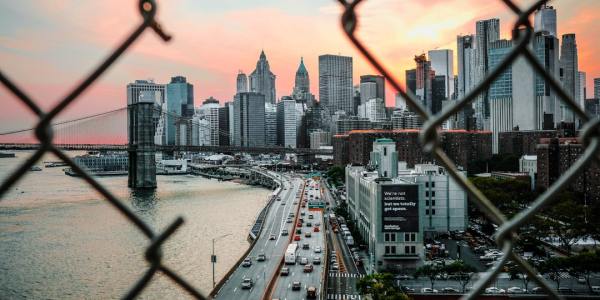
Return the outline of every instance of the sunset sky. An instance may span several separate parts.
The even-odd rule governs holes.
[[[184,75],[194,86],[196,106],[211,95],[223,102],[232,100],[235,90],[235,79],[239,69],[249,74],[254,68],[261,49],[265,51],[272,70],[277,76],[276,86],[278,98],[290,94],[299,60],[303,57],[310,76],[312,92],[318,97],[318,75],[317,60],[319,54],[340,54],[354,57],[354,83],[358,83],[360,75],[373,73],[372,69],[352,47],[341,31],[339,17],[342,9],[335,0],[233,0],[205,1],[159,0],[158,19],[166,31],[173,35],[173,40],[166,44],[148,29],[129,51],[59,118],[69,118],[106,111],[126,106],[126,84],[137,79],[151,79],[164,84],[174,75]],[[0,0],[0,69],[21,86],[45,108],[49,108],[91,70],[141,21],[137,8],[137,1],[114,0],[96,1],[24,1]],[[431,49],[456,49],[456,35],[474,33],[476,20],[500,17],[501,37],[507,38],[515,18],[500,1],[460,0],[369,0],[359,7],[361,19],[359,34],[403,82],[404,70],[414,67],[413,56]],[[579,52],[579,68],[587,73],[588,98],[593,92],[592,79],[600,76],[600,45],[599,40],[600,0],[556,0],[549,3],[557,8],[559,34],[576,33]],[[33,116],[2,86],[0,90],[0,98],[3,108],[0,112],[0,132],[33,125]],[[389,86],[387,104],[394,105]],[[533,1],[519,1],[523,6]]]

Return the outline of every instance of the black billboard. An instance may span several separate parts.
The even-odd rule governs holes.
[[[382,217],[382,232],[418,232],[419,228],[418,185],[381,185]]]

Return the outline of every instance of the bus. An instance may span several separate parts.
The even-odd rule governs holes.
[[[296,243],[291,243],[293,244],[289,244],[285,253],[285,264],[296,264],[296,260],[298,248],[298,244]]]

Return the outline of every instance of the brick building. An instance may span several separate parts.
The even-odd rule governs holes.
[[[408,167],[412,167],[416,164],[432,162],[433,160],[431,155],[423,152],[419,139],[419,130],[413,129],[405,129],[403,130],[357,130],[351,131],[346,135],[336,135],[333,142],[334,152],[334,160],[335,164],[343,165],[347,164],[360,165],[367,165],[369,161],[369,154],[372,150],[373,143],[376,139],[383,138],[389,138],[395,141],[398,154],[398,161],[403,161],[407,162]],[[440,133],[440,142],[442,147],[453,161],[459,166],[466,168],[469,162],[491,158],[491,132],[487,131],[448,130]]]
[[[577,138],[545,138],[540,140],[537,150],[538,161],[537,162],[538,175],[537,186],[547,188],[551,185],[572,166],[585,150],[583,146]],[[600,168],[597,162],[591,161],[575,180],[571,183],[570,187],[575,191],[586,194],[589,201],[600,201]]]
[[[559,136],[557,130],[532,130],[530,131],[515,131],[499,132],[498,137],[498,154],[511,154],[520,157],[524,155],[536,155],[536,147],[540,139],[545,138],[555,138]]]

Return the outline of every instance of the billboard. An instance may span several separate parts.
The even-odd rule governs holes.
[[[381,185],[382,229],[383,232],[419,232],[418,185],[408,185],[402,184],[400,185]]]

